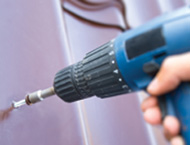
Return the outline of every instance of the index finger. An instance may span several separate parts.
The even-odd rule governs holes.
[[[151,95],[155,95],[156,96],[164,94],[173,90],[183,81],[190,81],[190,53],[184,53],[186,54],[177,55],[169,57],[164,61],[162,65],[160,70],[153,81],[150,84],[147,89],[147,90]]]

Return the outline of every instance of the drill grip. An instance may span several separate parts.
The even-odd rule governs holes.
[[[160,96],[159,99],[159,103],[162,114],[162,118],[163,118],[167,115],[169,115],[177,117],[180,122],[181,126],[180,134],[181,134],[185,141],[186,145],[190,145],[190,136],[189,138],[190,130],[190,83],[185,82],[187,83],[182,83],[176,90],[163,96]]]

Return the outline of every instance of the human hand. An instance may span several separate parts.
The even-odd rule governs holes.
[[[143,101],[141,107],[144,113],[144,119],[149,123],[153,125],[161,124],[161,112],[158,106],[158,103],[157,96],[167,93],[175,89],[181,82],[186,81],[190,81],[190,53],[184,53],[186,54],[177,55],[166,58],[163,63],[160,70],[154,79],[150,84],[147,89],[148,93],[152,96]],[[178,136],[180,129],[180,124],[176,117],[171,116],[167,116],[163,121],[164,133],[166,137],[166,138],[170,140],[172,145],[184,145],[184,143],[183,139],[179,136]]]

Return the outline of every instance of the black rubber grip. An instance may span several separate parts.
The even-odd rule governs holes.
[[[81,61],[58,72],[55,77],[54,84],[54,88],[57,95],[62,99],[67,102],[72,102],[87,98],[95,95],[102,98],[109,97],[117,95],[126,93],[131,91],[127,84],[124,81],[119,71],[115,57],[114,46],[113,42],[110,42],[94,50],[87,54],[85,58]]]

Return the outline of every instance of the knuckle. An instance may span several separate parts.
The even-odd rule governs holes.
[[[170,69],[173,64],[173,58],[171,57],[167,57],[163,62],[162,64],[162,68],[166,70],[170,70]]]

